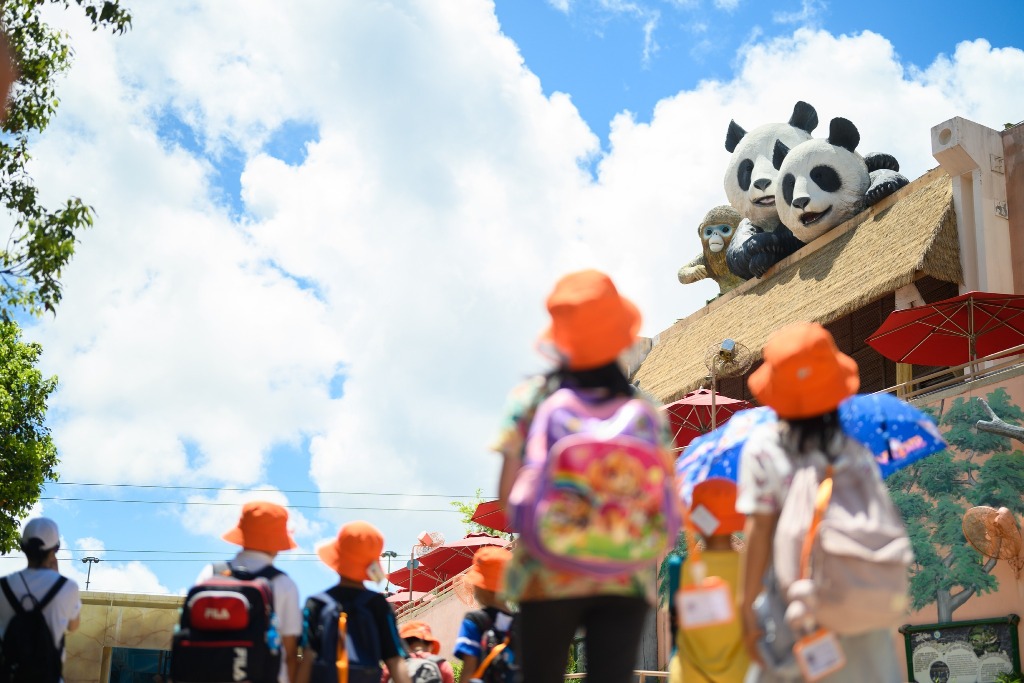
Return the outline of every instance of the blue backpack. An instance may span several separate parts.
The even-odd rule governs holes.
[[[317,642],[313,644],[316,653],[311,676],[311,683],[380,683],[382,650],[374,615],[368,605],[375,594],[369,591],[362,591],[349,604],[344,605],[325,591],[308,599],[306,609],[307,624],[314,607],[311,603],[318,602],[322,604],[318,616],[316,633],[319,637]]]

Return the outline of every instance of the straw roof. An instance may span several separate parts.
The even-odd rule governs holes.
[[[706,349],[728,337],[748,347],[758,359],[769,333],[789,323],[804,320],[828,324],[908,284],[923,274],[958,284],[963,281],[950,177],[935,168],[887,199],[846,222],[773,267],[763,279],[748,281],[655,337],[655,345],[633,378],[642,389],[667,404],[701,385],[708,372],[703,360]]]

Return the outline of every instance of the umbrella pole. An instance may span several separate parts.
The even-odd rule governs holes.
[[[711,425],[713,431],[716,427],[716,398],[717,394],[716,375],[713,362],[712,364],[711,373],[712,394],[711,397]]]

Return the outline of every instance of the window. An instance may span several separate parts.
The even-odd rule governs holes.
[[[170,665],[170,652],[165,650],[141,649],[117,647],[112,647],[109,683],[165,683],[169,681]]]

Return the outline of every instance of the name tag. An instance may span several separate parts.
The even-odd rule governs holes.
[[[822,629],[799,640],[794,646],[793,651],[806,683],[813,683],[843,668],[846,663],[845,655],[837,638],[833,633]]]
[[[695,585],[683,586],[678,592],[676,598],[677,613],[682,628],[689,630],[730,623],[736,620],[732,594],[727,582],[719,577],[712,576]]]

